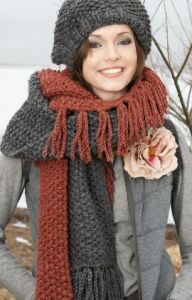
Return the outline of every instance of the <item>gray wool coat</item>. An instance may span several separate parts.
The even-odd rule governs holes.
[[[126,190],[126,195],[129,206],[129,210],[132,226],[137,276],[137,284],[139,291],[140,300],[164,300],[168,299],[179,300],[192,300],[192,294],[192,187],[190,175],[192,175],[192,154],[189,149],[180,130],[171,123],[167,121],[166,127],[171,129],[179,146],[177,153],[179,164],[178,168],[169,176],[162,176],[160,179],[150,180],[142,178],[131,178],[127,172],[123,169],[123,161],[119,157],[114,166],[116,183],[119,189],[116,192],[116,197],[123,189],[123,183]],[[38,199],[39,175],[38,170],[29,164],[19,159],[6,158],[1,152],[0,161],[0,282],[15,295],[17,300],[34,300],[35,288],[37,245],[38,229],[37,225],[38,215]],[[33,265],[32,274],[23,267],[6,246],[5,241],[5,229],[16,207],[24,187],[30,218],[30,224],[34,248]],[[171,205],[179,238],[182,260],[183,264],[180,276],[176,278],[170,258],[164,248],[165,232],[170,205]],[[116,213],[116,217],[120,216],[123,212],[123,208]]]

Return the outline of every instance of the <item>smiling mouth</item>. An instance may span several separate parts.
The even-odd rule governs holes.
[[[115,78],[121,76],[124,70],[124,68],[115,68],[113,69],[107,69],[99,71],[103,76],[110,78]]]

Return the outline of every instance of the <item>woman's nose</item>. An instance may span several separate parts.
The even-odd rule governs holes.
[[[115,60],[120,58],[121,56],[118,50],[115,46],[110,46],[106,48],[105,59],[106,60]]]

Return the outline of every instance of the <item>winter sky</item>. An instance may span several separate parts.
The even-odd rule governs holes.
[[[52,48],[54,27],[58,11],[63,1],[59,0],[0,0],[0,64],[34,65],[51,66],[51,60],[50,56]],[[171,46],[174,45],[174,49],[179,51],[180,48],[177,40],[171,29],[171,25],[179,36],[185,39],[184,32],[180,31],[181,27],[178,22],[178,18],[175,13],[172,2],[175,5],[184,24],[187,29],[189,37],[192,36],[192,25],[189,20],[188,10],[186,3],[188,1],[192,7],[192,0],[165,0],[164,1],[167,8],[170,30]],[[157,15],[152,21],[152,29],[154,33],[163,23],[165,24],[163,17],[163,5],[162,4]],[[151,19],[158,5],[161,0],[145,0],[145,3]],[[155,35],[163,45],[166,42],[163,28]]]

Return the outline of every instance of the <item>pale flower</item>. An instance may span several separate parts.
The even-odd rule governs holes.
[[[135,178],[139,177],[143,177],[147,179],[157,179],[165,175],[169,176],[178,166],[177,158],[175,154],[178,146],[172,133],[172,132],[164,127],[156,128],[150,127],[147,132],[147,142],[142,142],[133,145],[129,147],[128,153],[124,155],[124,168],[130,175],[130,176]]]

